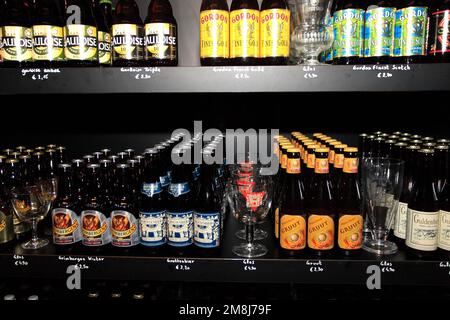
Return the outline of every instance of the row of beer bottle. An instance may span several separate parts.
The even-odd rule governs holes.
[[[342,147],[343,152],[334,153],[333,160],[342,158],[343,168],[334,168],[334,173],[330,175],[330,157],[333,138],[318,134],[313,140],[298,132],[294,132],[291,140],[283,137],[278,139],[281,171],[277,177],[278,191],[275,198],[275,235],[283,252],[290,254],[296,254],[307,250],[318,255],[323,255],[337,250],[345,254],[352,254],[361,250],[363,239],[363,216],[361,206],[361,195],[357,176],[358,168],[358,148]],[[313,171],[309,174],[304,171],[305,163],[313,158]],[[316,143],[314,150],[307,151],[307,146],[310,140]]]
[[[27,66],[31,64],[39,66],[90,66],[101,65],[132,66],[137,65],[160,66],[176,66],[178,62],[177,24],[169,0],[151,0],[145,24],[141,20],[138,7],[134,0],[119,0],[113,15],[111,0],[38,0],[32,5],[29,0],[6,0],[0,4],[1,49],[0,53],[4,66]]]
[[[322,58],[325,62],[337,64],[380,63],[416,63],[428,61],[443,62],[448,62],[450,57],[450,43],[448,39],[448,26],[450,22],[450,1],[442,0],[430,2],[421,0],[403,0],[399,2],[380,0],[359,1],[345,0],[336,0],[333,7],[333,16],[330,22],[333,26],[334,42],[331,49],[323,53]]]
[[[254,65],[258,64],[273,65],[280,65],[288,63],[290,48],[290,11],[286,0],[262,0],[261,9],[257,0],[233,0],[230,9],[226,0],[203,0],[200,11],[200,57],[202,65]]]

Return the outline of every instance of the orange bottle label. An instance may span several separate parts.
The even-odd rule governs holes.
[[[324,174],[329,172],[329,170],[328,159],[320,158],[316,158],[315,161],[315,173]]]
[[[312,249],[319,250],[331,250],[334,246],[334,220],[330,216],[324,215],[313,215],[315,214],[309,216],[308,221],[308,247]]]
[[[315,160],[315,154],[313,153],[309,154],[307,154],[307,167],[310,168],[314,168]]]
[[[334,165],[335,168],[343,168],[344,162],[344,155],[342,154],[335,154],[335,158]]]
[[[283,215],[281,219],[280,226],[280,246],[285,249],[294,250],[300,250],[306,248],[306,223],[305,219],[301,216],[295,215]]]
[[[330,150],[329,155],[329,162],[330,164],[334,163],[335,157],[335,152],[334,150]]]
[[[275,236],[278,240],[279,236],[279,208],[276,208],[275,213]]]
[[[287,159],[287,173],[296,174],[300,173],[300,159]]]
[[[229,12],[224,10],[208,10],[200,12],[200,58],[229,58]]]
[[[363,218],[362,215],[344,215],[339,218],[338,237],[338,242],[339,248],[347,250],[352,250],[361,249],[362,245]]]
[[[270,57],[289,57],[290,45],[290,11],[285,9],[269,9],[261,12],[261,58]]]
[[[346,158],[344,159],[343,172],[346,173],[357,173],[358,171],[358,158]]]
[[[283,169],[287,168],[287,155],[285,154],[283,154],[281,158],[281,166]]]
[[[230,58],[250,57],[259,58],[260,26],[260,14],[259,10],[245,9],[240,10],[235,10],[230,13],[230,19],[231,23],[230,30]]]

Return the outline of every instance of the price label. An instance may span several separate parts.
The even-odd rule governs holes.
[[[192,268],[195,262],[195,260],[191,259],[168,258],[167,261],[169,269],[173,271],[180,271],[180,272],[184,271],[188,271],[192,270]]]
[[[88,270],[89,268],[89,266],[85,264],[79,263],[77,264],[75,264],[75,268],[77,269],[84,270]]]
[[[61,70],[57,68],[34,68],[30,69],[21,69],[21,73],[22,77],[24,77],[34,81],[45,81],[50,79],[51,75],[60,74]]]
[[[393,74],[388,72],[379,72],[377,75],[378,78],[392,78],[393,76]]]
[[[30,265],[29,264],[29,263],[24,256],[15,254],[13,257],[13,260],[14,266],[22,267]]]
[[[323,262],[320,260],[310,261],[312,260],[307,260],[306,262],[306,266],[308,269],[310,273],[320,273],[324,272],[325,268]]]
[[[135,80],[147,80],[151,79],[157,74],[161,73],[161,69],[158,67],[124,67],[120,69],[120,72],[125,73],[130,73]]]
[[[179,264],[175,265],[175,270],[183,271],[187,271],[191,270],[190,266],[188,265]]]
[[[382,261],[380,262],[381,272],[386,273],[394,273],[396,271],[394,265],[393,267],[393,263],[388,261]]]
[[[245,259],[242,261],[243,265],[243,270],[246,271],[256,271],[256,269],[255,260],[247,259]]]
[[[443,269],[447,271],[449,276],[450,276],[450,262],[448,261],[443,261],[439,263],[439,268]]]
[[[235,78],[238,79],[250,79],[250,75],[246,73],[237,73],[236,75],[235,73]]]

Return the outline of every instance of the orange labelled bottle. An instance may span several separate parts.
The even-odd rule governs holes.
[[[231,5],[230,20],[230,65],[255,65],[259,63],[260,49],[260,14],[258,0],[233,0]]]
[[[202,66],[220,66],[227,65],[230,52],[230,41],[229,37],[230,21],[229,8],[226,0],[203,0],[200,11],[200,57]]]

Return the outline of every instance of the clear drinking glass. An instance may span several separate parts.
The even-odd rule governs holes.
[[[303,57],[303,62],[298,60],[298,64],[311,65],[322,65],[318,59],[320,53],[330,48],[333,42],[334,37],[331,22],[331,14],[330,16],[332,0],[294,0],[295,2],[298,24],[292,34],[291,39],[292,44]]]
[[[392,254],[398,251],[396,244],[387,240],[398,206],[399,199],[402,187],[404,168],[404,161],[395,159],[377,158],[367,158],[362,160],[362,180],[366,212],[366,216],[368,220],[368,226],[372,237],[365,239],[363,250],[380,255]]]

